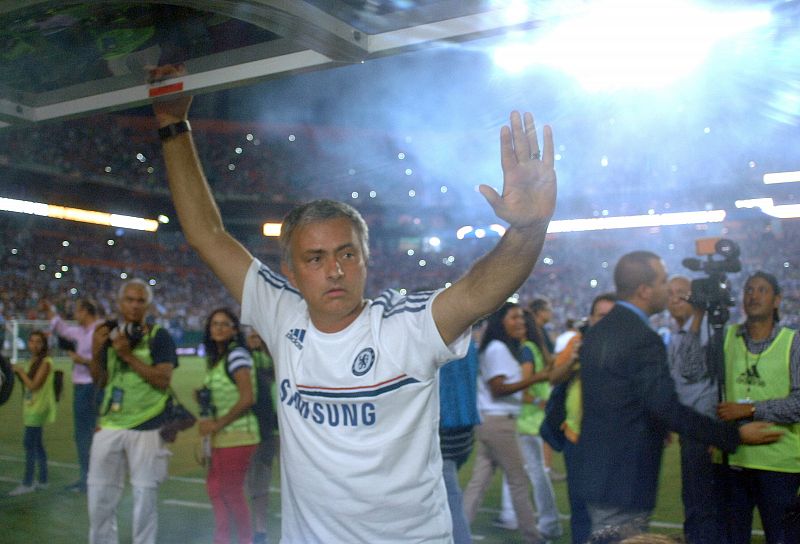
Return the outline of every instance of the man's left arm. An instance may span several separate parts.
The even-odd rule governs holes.
[[[154,364],[150,365],[142,361],[132,353],[132,348],[126,334],[118,334],[112,343],[112,347],[116,350],[119,357],[134,371],[153,387],[157,389],[164,390],[169,387],[173,369],[177,364],[177,357],[175,345],[172,339],[164,329],[160,329],[156,334],[152,346],[151,356]]]
[[[755,420],[768,421],[775,423],[788,424],[800,422],[800,333],[795,333],[790,351],[789,377],[790,383],[790,392],[786,397],[746,403],[723,402],[718,406],[718,413],[721,419],[728,421],[751,418]]]
[[[433,303],[432,314],[438,330],[445,343],[449,344],[461,335],[477,319],[494,311],[521,285],[530,274],[542,249],[549,222],[555,208],[556,192],[556,181],[552,132],[549,126],[544,126],[541,158],[533,117],[530,113],[525,113],[524,118],[517,112],[511,112],[511,127],[501,128],[501,162],[503,173],[502,196],[489,186],[481,185],[480,192],[487,200],[498,217],[509,223],[508,229],[494,249],[474,263],[470,270],[452,286],[437,296]]]

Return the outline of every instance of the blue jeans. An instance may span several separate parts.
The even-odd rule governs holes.
[[[39,467],[39,483],[46,484],[48,479],[47,462],[47,458],[43,443],[43,430],[41,426],[37,427],[32,427],[26,426],[24,433],[23,444],[25,449],[26,455],[25,471],[23,480],[23,484],[27,486],[33,485],[33,481],[36,463]]]
[[[785,535],[784,515],[797,496],[800,485],[800,473],[787,473],[718,465],[720,491],[718,495],[724,501],[721,507],[720,520],[729,544],[748,544],[751,540],[753,512],[756,506],[759,510],[767,544],[788,544]]]
[[[576,453],[577,445],[566,439],[564,446],[563,452],[566,469],[568,498],[569,498],[570,508],[571,544],[584,544],[589,538],[591,534],[591,522],[586,503],[580,495],[579,484],[576,480],[577,468]]]
[[[533,488],[533,496],[538,515],[538,521],[537,528],[542,535],[546,535],[554,539],[560,537],[562,531],[555,499],[555,493],[544,463],[543,440],[538,435],[520,434],[518,438],[520,448],[525,464],[525,468]],[[504,476],[502,494],[502,509],[499,518],[512,524],[517,525],[516,517],[508,488],[507,481]]]
[[[73,403],[74,437],[80,470],[80,485],[86,486],[89,464],[89,458],[92,440],[96,425],[98,409],[102,400],[103,392],[92,384],[73,384]]]
[[[707,445],[690,438],[680,437],[680,446],[682,489],[682,500],[684,507],[684,536],[688,544],[716,544],[720,541],[717,530],[717,513],[718,501],[713,500],[714,486],[714,466]]]
[[[443,476],[447,492],[448,503],[451,514],[453,529],[453,538],[454,544],[472,544],[470,528],[464,511],[462,491],[459,485],[457,463],[453,460],[444,459],[443,462]]]

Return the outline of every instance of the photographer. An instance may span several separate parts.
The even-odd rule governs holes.
[[[725,402],[720,403],[717,410],[719,417],[725,421],[748,422],[754,420],[770,420],[784,433],[780,440],[772,444],[755,448],[745,445],[729,456],[728,462],[720,467],[722,478],[720,492],[724,502],[722,511],[726,517],[722,521],[728,542],[735,544],[750,542],[754,506],[759,510],[767,544],[787,542],[783,518],[796,498],[800,487],[800,353],[800,340],[796,331],[778,325],[780,318],[778,311],[781,301],[781,289],[774,275],[758,270],[748,278],[744,286],[743,303],[746,320],[744,325],[733,325],[727,329],[724,344],[725,374]]]
[[[706,348],[708,341],[704,308],[690,304],[691,282],[686,276],[673,276],[668,283],[669,296],[667,306],[673,322],[668,349],[668,363],[679,400],[682,404],[710,417],[714,417],[718,396],[717,386],[706,359]],[[684,534],[688,544],[708,543],[713,544],[718,542],[716,527],[715,501],[708,500],[708,496],[713,488],[713,465],[707,444],[684,435],[680,437],[681,459],[681,492],[684,509]]]
[[[124,487],[125,467],[130,471],[130,481],[133,488],[133,544],[155,544],[157,529],[157,487],[167,477],[167,460],[170,453],[165,447],[158,430],[165,421],[169,398],[168,390],[173,370],[178,364],[175,343],[165,329],[147,324],[144,319],[153,299],[151,287],[142,280],[134,279],[124,283],[118,293],[120,321],[103,323],[95,331],[93,341],[93,356],[90,368],[94,382],[104,389],[104,400],[100,411],[99,430],[95,433],[91,449],[88,482],[88,495],[90,526],[89,543],[118,542],[116,512]]]

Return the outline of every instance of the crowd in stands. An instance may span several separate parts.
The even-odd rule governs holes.
[[[199,120],[195,122],[195,143],[206,168],[209,183],[219,201],[297,202],[311,194],[320,198],[347,199],[357,192],[362,202],[370,202],[369,187],[374,181],[385,197],[389,187],[408,183],[404,168],[416,169],[410,157],[404,160],[399,168],[395,140],[390,134],[356,132],[338,128],[248,125]],[[105,115],[96,118],[68,121],[57,125],[0,131],[0,164],[19,170],[52,175],[135,191],[167,195],[165,167],[152,119],[145,117]],[[347,150],[357,149],[366,137],[371,149],[364,158],[354,157]],[[424,184],[416,188],[418,203],[425,193]],[[429,192],[439,194],[439,184]]]
[[[197,119],[194,123],[194,139],[217,201],[257,201],[261,203],[292,203],[314,197],[349,201],[367,216],[364,207],[378,202],[396,209],[404,203],[406,208],[439,207],[439,213],[462,213],[463,193],[452,189],[458,185],[472,190],[476,184],[497,179],[497,165],[492,161],[490,173],[468,169],[485,166],[480,161],[451,164],[437,157],[437,151],[413,152],[406,134],[343,127],[321,126],[270,125]],[[153,120],[148,116],[102,115],[55,124],[0,130],[0,163],[21,171],[59,176],[70,180],[167,196],[165,168]],[[592,216],[586,210],[613,215],[640,214],[651,208],[659,213],[734,206],[732,194],[714,185],[681,192],[676,179],[644,185],[633,156],[630,164],[618,170],[611,168],[590,174],[582,171],[575,156],[559,165],[560,198],[558,213],[574,217]],[[410,140],[424,149],[431,135],[421,134]],[[576,175],[596,175],[594,184],[580,183]],[[414,198],[409,198],[409,188],[414,190]]]

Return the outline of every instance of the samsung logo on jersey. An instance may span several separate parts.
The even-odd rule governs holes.
[[[346,427],[369,426],[376,424],[376,406],[370,402],[330,403],[316,401],[312,402],[306,401],[299,392],[293,390],[289,380],[282,380],[280,388],[280,401],[288,407],[294,407],[303,418],[318,424],[333,427],[342,426]]]

